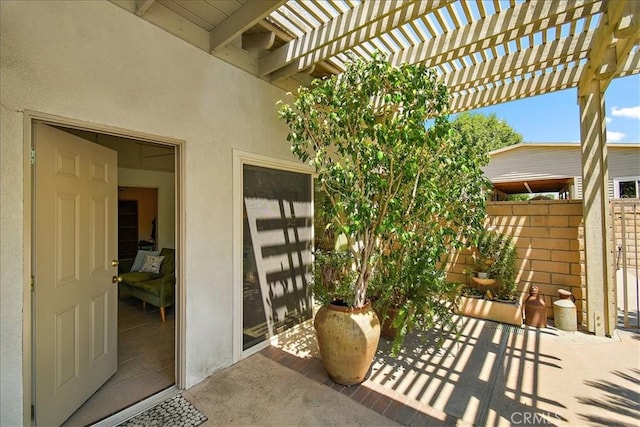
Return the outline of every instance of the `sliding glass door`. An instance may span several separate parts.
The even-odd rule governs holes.
[[[243,276],[242,281],[243,321],[243,351],[292,326],[311,318],[312,311],[311,294],[309,283],[311,267],[312,233],[312,180],[311,175],[243,164]]]

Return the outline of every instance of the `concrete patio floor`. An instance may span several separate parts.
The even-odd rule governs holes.
[[[183,396],[209,418],[204,425],[215,426],[239,425],[290,426],[328,425],[343,426],[438,425],[567,425],[574,426],[597,425],[636,425],[640,415],[640,331],[621,330],[612,338],[599,338],[583,332],[564,332],[551,327],[540,329],[525,327],[520,328],[483,320],[461,317],[458,341],[449,340],[439,350],[415,335],[408,340],[407,350],[396,359],[388,357],[390,344],[382,339],[368,379],[358,386],[346,387],[334,383],[327,377],[318,354],[310,324],[305,324],[273,346],[247,358],[183,392]]]

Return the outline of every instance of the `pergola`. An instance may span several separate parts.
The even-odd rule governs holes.
[[[300,85],[308,85],[313,78],[341,73],[350,54],[366,59],[375,51],[385,52],[392,63],[420,63],[436,69],[451,92],[451,112],[458,112],[570,88],[577,88],[577,101],[580,107],[587,294],[587,328],[598,335],[610,335],[616,327],[615,294],[611,262],[613,255],[608,213],[604,92],[613,78],[640,73],[640,0],[541,0],[535,1],[507,0],[385,0],[381,1],[335,0],[312,1],[300,0],[111,0],[116,4],[203,50],[283,89],[293,90]]]

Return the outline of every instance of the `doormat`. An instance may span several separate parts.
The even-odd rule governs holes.
[[[143,427],[158,426],[193,427],[198,426],[209,419],[200,412],[180,394],[179,394],[149,409],[118,425],[125,427]]]

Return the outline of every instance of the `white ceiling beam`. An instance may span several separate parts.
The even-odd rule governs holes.
[[[155,1],[156,0],[135,0],[135,12],[137,16],[143,16]]]
[[[260,21],[267,16],[274,10],[286,2],[286,0],[261,0],[259,1],[249,1],[246,3],[235,12],[210,31],[210,48],[212,52],[221,47],[226,45],[234,39],[238,37],[245,31]]]
[[[246,50],[261,50],[270,49],[273,45],[275,41],[275,32],[267,32],[265,33],[242,33],[242,48]]]
[[[602,1],[585,0],[587,1],[535,1],[522,3],[498,13],[473,22],[463,27],[440,36],[399,51],[390,56],[391,61],[395,66],[404,63],[423,63],[429,67],[453,60],[475,52],[482,51],[495,45],[519,38],[527,34],[532,34],[545,28],[574,20],[587,15],[601,12],[604,6]]]
[[[287,42],[294,38],[294,37],[279,27],[273,24],[266,20],[259,21],[259,26],[270,32],[274,33],[277,37]]]
[[[544,75],[536,76],[511,83],[507,83],[487,89],[464,93],[453,93],[451,104],[451,112],[455,113],[484,107],[527,97],[549,93],[554,91],[578,87],[580,75],[586,70],[586,64],[576,67],[570,68]],[[618,70],[614,78],[640,74],[640,50],[636,49],[628,56],[626,60]]]
[[[585,58],[596,30],[593,30],[562,39],[556,40],[549,43],[535,46],[512,54],[501,56],[474,66],[470,66],[454,71],[443,76],[443,81],[451,91],[455,92],[494,81],[516,76],[565,63],[573,62]]]
[[[575,87],[578,85],[579,78],[585,66],[581,66],[569,68],[523,79],[509,83],[494,86],[490,88],[484,88],[470,92],[453,94],[450,107],[451,112],[455,113],[470,110],[501,103]]]
[[[259,59],[258,64],[259,74],[263,76],[293,63],[289,69],[291,74],[350,49],[364,42],[372,39],[402,24],[413,20],[454,0],[412,0],[407,2],[395,1],[370,1],[362,3],[331,20],[324,25],[290,42],[269,54]]]

